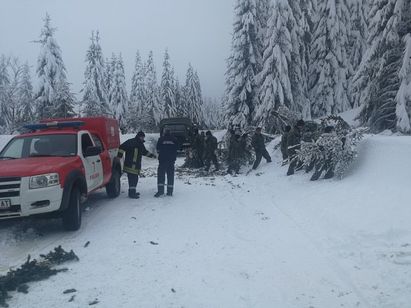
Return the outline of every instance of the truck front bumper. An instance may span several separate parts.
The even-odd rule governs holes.
[[[9,200],[11,205],[10,209],[0,209],[0,220],[5,219],[30,216],[33,215],[48,213],[58,211],[61,205],[63,193],[63,189],[58,185],[44,188],[34,189],[29,189],[29,177],[23,177],[20,181],[20,188],[14,190],[13,194],[10,190],[11,197],[1,197],[2,200]]]

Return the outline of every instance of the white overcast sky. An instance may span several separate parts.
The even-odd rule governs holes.
[[[232,27],[234,0],[67,0],[0,0],[0,54],[19,57],[23,61],[28,61],[32,67],[32,75],[34,76],[39,50],[39,46],[31,41],[38,39],[46,12],[50,14],[53,26],[57,28],[55,36],[62,50],[63,59],[67,68],[69,81],[73,84],[73,90],[78,94],[82,86],[85,63],[85,56],[92,30],[99,30],[104,56],[109,58],[112,52],[121,53],[125,62],[127,84],[129,88],[135,57],[135,52],[139,49],[144,61],[147,57],[149,50],[153,50],[156,62],[157,76],[160,81],[161,65],[165,48],[169,49],[170,56],[181,83],[185,81],[185,74],[189,61],[197,70],[201,80],[204,95],[220,98],[224,90],[225,60],[229,54]]]

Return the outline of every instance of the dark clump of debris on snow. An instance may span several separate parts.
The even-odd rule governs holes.
[[[31,259],[30,254],[25,263],[16,269],[10,269],[8,273],[4,276],[0,276],[0,307],[8,307],[7,300],[11,298],[8,292],[16,291],[22,293],[28,293],[29,286],[26,284],[33,282],[44,280],[60,272],[64,272],[68,270],[67,268],[63,268],[55,269],[54,266],[71,261],[79,261],[79,259],[73,251],[66,252],[60,245],[46,255],[41,255],[41,260]]]

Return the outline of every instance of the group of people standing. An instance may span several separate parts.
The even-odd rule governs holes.
[[[174,182],[175,162],[177,157],[178,143],[177,139],[171,135],[169,130],[166,129],[158,140],[156,148],[158,153],[158,157],[159,163],[157,171],[157,192],[153,197],[162,197],[165,193],[165,187],[167,186],[167,196],[173,196]],[[127,173],[129,186],[128,194],[129,198],[137,199],[141,196],[136,190],[142,165],[142,156],[146,156],[150,158],[157,158],[157,155],[151,153],[146,149],[144,144],[145,140],[145,133],[140,130],[135,137],[121,144],[118,153],[118,157],[121,158],[125,155],[124,162],[123,171]],[[167,185],[165,183],[166,177],[167,175]]]
[[[158,153],[158,157],[159,163],[157,171],[157,193],[153,196],[158,197],[165,195],[165,188],[167,188],[166,193],[169,197],[173,195],[174,185],[175,162],[177,157],[178,141],[174,136],[172,136],[169,130],[165,129],[162,136],[158,140],[156,148]],[[135,138],[130,139],[123,143],[119,148],[118,157],[121,158],[125,155],[123,171],[127,173],[129,186],[128,197],[137,199],[140,196],[136,189],[141,169],[142,156],[146,156],[152,158],[158,158],[155,154],[149,152],[144,146],[145,132],[139,131]],[[205,171],[209,171],[212,163],[216,172],[220,167],[217,157],[218,142],[216,137],[212,135],[211,131],[201,132],[195,129],[192,136],[190,153],[192,166],[196,168],[204,167]],[[292,175],[297,170],[302,167],[303,163],[297,159],[297,154],[301,147],[303,132],[305,124],[304,120],[300,120],[292,127],[287,125],[281,139],[281,150],[284,164],[288,162],[290,164],[286,175]],[[247,151],[247,144],[248,134],[241,134],[240,129],[230,130],[230,138],[228,142],[228,154],[227,158],[228,168],[228,173],[233,174],[238,174],[243,161],[247,159],[246,155]],[[257,127],[251,139],[251,145],[255,153],[255,158],[252,169],[257,169],[263,157],[269,164],[273,161],[266,148],[264,138],[261,127]],[[333,166],[328,159],[325,164],[313,161],[311,166],[306,167],[311,171],[315,166],[315,172],[312,179],[318,179],[322,171],[327,170],[326,177],[333,177]],[[328,135],[333,136],[331,131],[326,130],[327,135],[316,142],[324,143],[329,139]]]
[[[193,132],[191,143],[192,166],[196,168],[200,168],[205,167],[205,171],[209,171],[212,163],[213,163],[216,172],[219,170],[219,164],[217,158],[218,141],[216,137],[212,135],[211,131],[203,132],[200,133],[196,127]]]

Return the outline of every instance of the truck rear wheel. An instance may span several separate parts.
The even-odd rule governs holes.
[[[110,181],[106,186],[106,191],[109,198],[115,198],[119,196],[120,195],[121,187],[120,176],[121,178],[120,172],[116,167],[114,170],[113,168],[112,175]]]
[[[82,214],[81,211],[81,207],[80,190],[75,186],[74,186],[71,192],[70,197],[69,204],[68,208],[63,212],[62,220],[63,218],[63,225],[66,230],[71,231],[75,231],[79,229],[81,225],[81,218]]]

